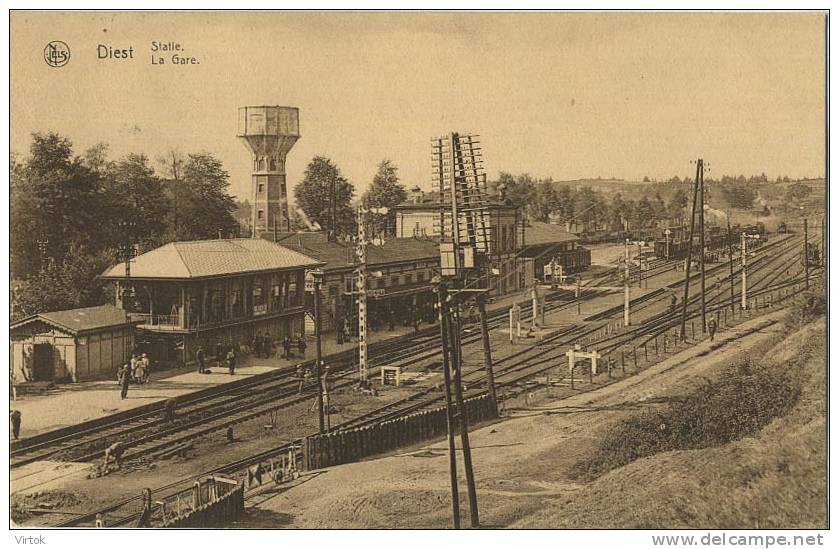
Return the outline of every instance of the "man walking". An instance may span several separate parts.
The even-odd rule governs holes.
[[[707,325],[709,334],[710,336],[710,341],[712,342],[714,341],[715,333],[717,328],[717,324],[716,319],[712,316],[708,321]]]
[[[205,371],[205,358],[204,353],[203,346],[199,346],[196,353],[197,368],[198,374],[203,374]]]
[[[10,422],[12,430],[14,441],[19,439],[21,423],[21,412],[17,410],[10,410]]]

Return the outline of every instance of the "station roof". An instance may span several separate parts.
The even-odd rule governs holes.
[[[11,324],[10,328],[12,331],[29,326],[36,322],[40,322],[76,336],[81,333],[99,331],[116,326],[125,325],[128,321],[125,311],[111,304],[106,304],[98,306],[43,313],[33,315]]]
[[[354,268],[355,252],[355,244],[346,242],[329,242],[325,232],[299,232],[280,234],[277,239],[278,243],[315,258],[325,263],[324,269],[329,270]],[[424,238],[392,238],[385,241],[384,245],[367,245],[367,266],[392,264],[426,259],[431,260],[439,260],[439,243],[435,240]],[[264,238],[274,238],[271,234]]]
[[[440,206],[440,196],[438,191],[433,191],[429,192],[424,192],[419,196],[414,197],[397,205],[394,209],[401,210],[411,210],[428,211],[432,210],[436,211]],[[501,209],[516,210],[515,206],[499,200],[491,195],[483,199],[483,201],[489,209]]]
[[[525,236],[524,238],[525,246],[562,243],[579,241],[580,239],[577,235],[567,232],[559,225],[552,224],[541,222],[533,222],[525,228]]]
[[[284,246],[262,239],[228,239],[172,242],[132,259],[130,278],[143,279],[192,279],[225,276],[256,272],[306,268],[312,268],[322,264],[320,261]],[[120,263],[103,272],[102,278],[119,279],[125,277],[125,263]]]

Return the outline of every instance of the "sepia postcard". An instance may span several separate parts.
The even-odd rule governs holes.
[[[490,529],[544,532],[542,545],[627,544],[631,546],[820,546],[829,543],[827,311],[829,20],[827,11],[10,11],[9,269],[9,537],[15,545],[61,543],[68,529],[87,529],[85,543],[112,545],[151,529],[190,529],[201,543],[220,543],[225,531]],[[429,539],[399,536],[387,545]]]

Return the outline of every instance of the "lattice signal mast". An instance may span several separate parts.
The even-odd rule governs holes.
[[[488,255],[490,251],[489,228],[489,215],[486,202],[486,175],[483,171],[480,142],[477,135],[463,135],[453,133],[432,140],[432,183],[440,192],[441,273],[443,277],[460,277],[479,265],[479,257]]]
[[[483,170],[478,136],[452,133],[432,140],[432,182],[440,193],[440,224],[441,282],[438,288],[440,324],[447,413],[447,423],[454,526],[460,528],[460,516],[454,438],[454,424],[459,426],[472,527],[477,527],[479,523],[477,497],[462,390],[462,374],[460,306],[470,295],[477,298],[480,308],[486,289],[470,288],[469,279],[471,273],[479,274],[490,252],[488,208],[486,202],[486,176]],[[488,334],[482,307],[482,334],[484,339],[488,378],[493,396],[494,390]],[[450,384],[454,385],[454,404]]]

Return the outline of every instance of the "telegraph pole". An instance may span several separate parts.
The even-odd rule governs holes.
[[[705,293],[706,289],[705,282],[705,220],[704,207],[705,203],[704,196],[704,163],[701,157],[698,161],[699,187],[700,203],[699,222],[700,220],[700,281],[701,303],[701,315],[702,333],[706,333],[706,297]]]
[[[447,289],[442,281],[438,286],[438,315],[441,338],[444,379],[444,388],[446,403],[446,416],[449,457],[450,478],[453,525],[455,529],[460,529],[461,523],[457,474],[456,452],[454,434],[454,417],[451,390],[451,378],[449,356],[449,343]]]
[[[699,180],[699,175],[701,166],[697,162],[697,169],[693,197],[690,228],[688,244],[688,253],[686,263],[685,274],[684,293],[682,307],[680,334],[682,340],[686,340],[686,330],[685,332],[687,313],[687,306],[689,294],[690,272],[692,256],[694,231]]]
[[[727,246],[729,258],[730,284],[730,307],[733,315],[735,311],[734,277],[733,257],[731,224],[730,219],[731,211],[729,208],[729,214],[727,218]]]
[[[359,265],[357,271],[357,278],[359,349],[359,372],[360,384],[366,387],[368,379],[367,348],[367,305],[366,282],[366,235],[363,210],[359,206],[357,220],[357,253]]]
[[[464,403],[462,391],[462,364],[460,331],[461,331],[460,319],[457,305],[449,308],[449,328],[452,335],[450,349],[455,367],[454,371],[455,375],[454,384],[457,409],[457,416],[460,432],[462,449],[467,485],[467,491],[470,509],[471,526],[476,529],[479,525],[479,516],[476,491],[468,429],[467,412]]]
[[[320,295],[323,272],[320,268],[312,271],[314,286],[314,306],[315,326],[316,348],[316,372],[318,396],[319,422],[319,434],[325,433],[324,407],[324,402],[325,380],[323,379],[322,362],[321,331]]]
[[[479,294],[476,298],[480,321],[484,356],[484,360],[487,377],[487,385],[489,396],[497,412],[497,400],[495,387],[491,347],[489,336],[488,324],[485,303],[485,295]]]
[[[809,289],[809,263],[808,240],[808,222],[807,218],[804,218],[804,223],[803,227],[804,231],[804,256],[805,278],[805,288]]]
[[[746,236],[744,232],[741,235],[741,263],[742,268],[741,279],[742,283],[741,294],[741,308],[746,311],[747,307],[747,264],[746,241]]]
[[[624,326],[626,327],[630,326],[630,277],[629,254],[629,239],[625,238],[625,267],[624,302]]]

